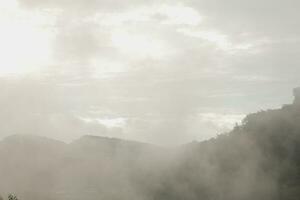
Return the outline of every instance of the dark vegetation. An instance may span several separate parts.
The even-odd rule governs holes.
[[[17,196],[13,194],[9,194],[7,199],[10,200],[18,200]],[[2,196],[0,196],[0,200],[4,200]]]
[[[242,124],[238,125],[230,132],[204,142],[195,142],[171,149],[135,142],[91,136],[86,136],[70,144],[33,136],[11,136],[0,142],[0,188],[3,192],[15,191],[22,200],[56,200],[81,199],[92,200],[96,199],[115,200],[200,200],[300,200],[300,102],[295,89],[295,102],[291,105],[285,105],[281,109],[262,111],[249,115],[244,119]]]

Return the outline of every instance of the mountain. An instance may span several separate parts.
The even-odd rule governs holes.
[[[70,144],[46,138],[34,136],[17,135],[6,138],[0,142],[0,193],[16,193],[20,199],[73,200],[79,199],[96,200],[102,199],[107,200],[197,200],[292,200],[300,200],[300,118],[299,89],[294,89],[295,99],[293,104],[277,109],[262,111],[248,115],[240,125],[236,126],[233,130],[206,141],[187,144],[174,148],[166,148],[148,144],[111,138],[92,136],[84,136]]]
[[[134,189],[134,176],[139,173],[152,164],[154,170],[157,161],[161,162],[161,153],[156,146],[148,144],[111,138],[92,136],[84,136],[70,144],[66,144],[62,142],[42,137],[23,135],[15,135],[6,138],[0,142],[0,192],[7,194],[10,193],[16,193],[22,199],[80,199],[84,198],[91,199],[131,199],[137,195]]]

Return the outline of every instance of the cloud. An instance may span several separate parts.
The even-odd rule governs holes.
[[[44,80],[39,80],[25,79],[9,80],[1,79],[1,96],[0,106],[2,111],[0,116],[1,128],[1,137],[13,134],[33,134],[51,137],[66,141],[70,141],[86,134],[101,135],[105,136],[110,134],[120,135],[122,131],[121,129],[110,129],[100,123],[83,121],[76,116],[83,115],[91,116],[88,111],[89,111],[91,106],[105,104],[105,97],[94,95],[91,90],[92,85],[87,86],[62,86],[56,83]],[[104,90],[102,90],[102,94],[104,94]]]
[[[299,29],[296,23],[298,16],[297,6],[298,8],[300,3],[296,0],[290,0],[283,2],[279,0],[253,1],[241,0],[243,1],[235,0],[230,0],[225,2],[216,0],[208,0],[198,1],[188,0],[186,4],[191,6],[207,17],[208,25],[213,26],[232,34],[245,34],[275,37],[281,35],[298,36]]]
[[[37,55],[51,54],[50,60],[41,60],[37,64],[43,73],[21,80],[11,80],[2,86],[3,95],[2,106],[11,123],[4,127],[15,126],[12,119],[18,119],[19,113],[31,128],[37,120],[51,131],[44,132],[57,132],[55,137],[72,138],[84,132],[94,132],[98,134],[110,134],[108,128],[95,121],[88,123],[78,119],[78,115],[91,119],[126,119],[126,123],[121,129],[111,134],[128,138],[159,143],[174,143],[213,136],[227,128],[221,124],[227,119],[236,119],[229,114],[224,116],[224,113],[246,113],[269,107],[275,107],[290,101],[290,89],[299,83],[297,75],[299,71],[299,37],[297,1],[242,1],[232,0],[226,1],[206,0],[196,1],[192,0],[171,2],[145,1],[130,0],[122,1],[47,0],[43,1],[31,0],[19,0],[19,18],[15,18],[15,31],[6,28],[2,33],[7,33],[5,37],[0,38],[6,45],[0,48],[4,53],[9,51],[10,44],[4,41],[12,41],[16,38],[20,39],[19,45],[14,45],[9,56],[5,56],[4,60],[14,61],[13,57],[17,56],[21,62],[18,70],[24,65],[23,69],[41,58],[32,59]],[[50,125],[55,123],[63,127],[67,134],[52,129]],[[30,61],[26,64],[20,55],[28,49]],[[11,12],[7,17],[9,22],[15,12]],[[31,41],[38,41],[37,46],[31,45]],[[21,27],[20,20],[27,16]],[[28,33],[19,37],[19,32]],[[206,113],[213,113],[212,117]],[[217,122],[211,124],[209,120]]]
[[[114,11],[126,9],[137,6],[138,5],[142,5],[149,4],[149,2],[137,0],[125,0],[127,1],[119,0],[113,0],[115,1],[107,0],[91,0],[87,2],[83,0],[76,0],[72,1],[68,0],[45,0],[41,1],[37,0],[19,0],[20,4],[25,7],[27,8],[36,9],[57,9],[66,10],[71,12],[74,11],[79,11],[79,13],[84,13],[84,14],[92,12],[105,11]]]
[[[3,57],[0,61],[0,76],[17,73],[18,74],[31,73],[40,69],[40,65],[44,63],[50,63],[52,54],[51,55],[52,42],[51,44],[52,36],[48,30],[43,28],[43,25],[53,23],[44,16],[37,13],[35,14],[19,9],[12,1],[11,4],[0,3],[0,21],[1,25],[0,30],[0,41],[2,45],[0,47],[0,53]]]

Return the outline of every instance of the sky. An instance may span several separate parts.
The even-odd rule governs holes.
[[[87,134],[109,137],[114,137],[165,145],[181,144],[195,140],[199,141],[211,138],[228,131],[248,113],[271,108],[277,108],[292,101],[292,89],[300,85],[300,25],[300,2],[296,0],[170,0],[71,0],[0,0],[0,138],[15,134],[31,134],[44,136],[69,142]]]

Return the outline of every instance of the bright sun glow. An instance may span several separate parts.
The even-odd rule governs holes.
[[[10,74],[22,74],[35,71],[47,62],[49,64],[51,46],[50,48],[50,34],[45,30],[39,27],[38,26],[37,21],[31,19],[30,17],[40,17],[38,16],[29,16],[24,13],[20,14],[19,9],[13,4],[4,4],[3,5],[1,1],[0,12],[0,52],[1,56],[0,63],[0,76]]]
[[[49,53],[49,49],[47,41],[47,36],[41,32],[32,28],[19,25],[10,25],[6,26],[2,26],[0,30],[1,37],[0,38],[0,52],[1,56],[0,65],[0,74],[18,73],[24,73],[33,71],[48,60]]]

